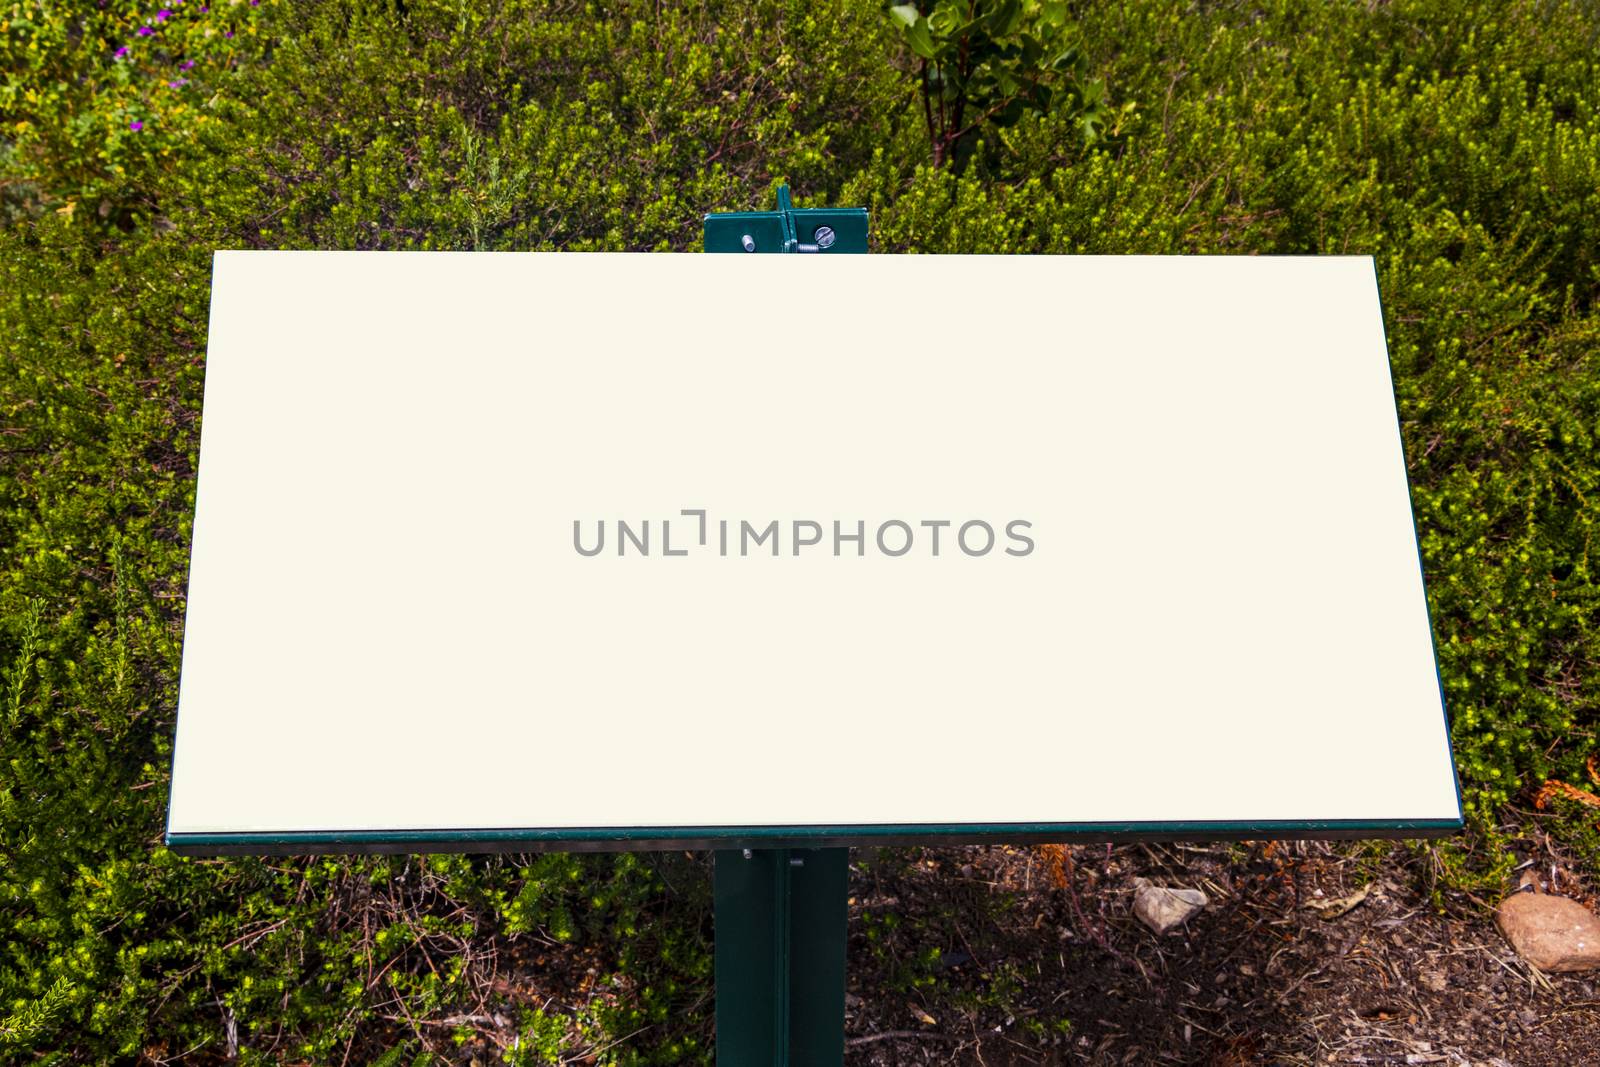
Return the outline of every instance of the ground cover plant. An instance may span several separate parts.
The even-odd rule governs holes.
[[[695,251],[704,211],[771,208],[775,183],[788,180],[801,204],[868,206],[876,252],[1371,254],[1377,262],[1427,584],[1470,832],[1454,843],[1403,848],[1383,861],[1436,909],[1480,916],[1536,840],[1590,880],[1600,873],[1593,761],[1600,748],[1600,545],[1600,14],[1582,1],[985,3],[985,25],[963,28],[949,5],[625,0],[35,2],[0,5],[0,1062],[190,1062],[706,1062],[710,1052],[709,893],[704,856],[185,860],[161,848],[203,382],[210,251],[216,248],[602,249]],[[1046,971],[985,963],[991,996],[949,987],[961,925],[943,910],[893,904],[912,858],[888,856],[858,864],[851,947],[877,986],[853,985],[853,1025],[896,1025],[874,997],[936,1017],[1014,1018]],[[934,344],[940,315],[1006,315],[945,294],[885,293],[884,308]],[[1097,902],[1071,897],[1062,965],[1118,949]],[[1083,1019],[1040,1014],[1018,1040],[1049,1049]],[[1113,884],[1117,862],[1090,849],[1080,890]],[[988,47],[980,67],[950,49],[963,33]],[[1064,884],[1026,876],[1026,892],[1065,893]],[[440,758],[472,759],[469,740]]]

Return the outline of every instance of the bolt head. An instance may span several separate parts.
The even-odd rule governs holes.
[[[817,228],[813,236],[814,243],[821,249],[830,248],[836,241],[835,231],[830,227],[824,225]]]

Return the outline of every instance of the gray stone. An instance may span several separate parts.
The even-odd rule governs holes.
[[[1159,936],[1181,925],[1208,904],[1208,898],[1200,890],[1154,886],[1142,878],[1135,881],[1134,914],[1148,927]]]
[[[1518,955],[1543,972],[1580,971],[1600,968],[1600,919],[1580,904],[1568,898],[1535,892],[1517,892],[1504,899],[1496,910],[1496,921],[1502,933]]]

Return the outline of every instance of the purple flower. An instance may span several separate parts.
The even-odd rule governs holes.
[[[231,30],[224,33],[224,37],[229,39],[233,38],[234,34]]]
[[[172,16],[172,11],[169,9],[160,9],[155,17],[157,21],[163,21]]]
[[[153,28],[147,25],[138,28],[137,33],[138,36],[148,36],[154,33]]]
[[[143,125],[142,121],[136,120],[129,122],[129,129],[134,132],[142,131]]]
[[[172,80],[167,83],[167,88],[179,88],[189,83],[189,79],[181,79]]]
[[[191,70],[195,65],[196,61],[192,60],[189,60],[179,65],[181,70]]]
[[[125,45],[118,48],[115,54],[115,58],[125,58],[130,52],[129,47]]]

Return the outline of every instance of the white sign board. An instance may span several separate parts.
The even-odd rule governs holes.
[[[1460,823],[1372,261],[1363,258],[967,257],[220,252],[215,271],[169,836],[176,848],[642,847],[652,844],[1163,836],[1425,835]]]

